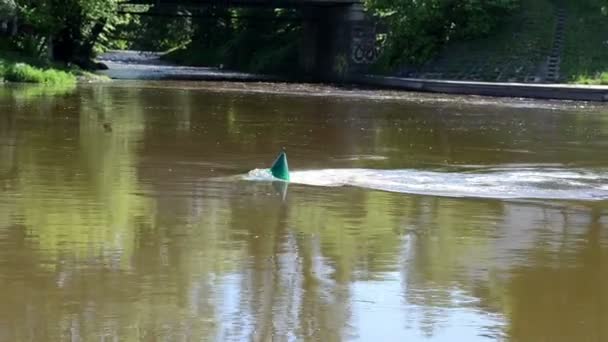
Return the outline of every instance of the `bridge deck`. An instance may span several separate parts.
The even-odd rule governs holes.
[[[338,7],[361,3],[363,0],[125,0],[120,3],[124,4],[151,5],[163,6],[206,7],[210,6],[231,7],[261,7],[284,8],[288,8],[309,6]]]

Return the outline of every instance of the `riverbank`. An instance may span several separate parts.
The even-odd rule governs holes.
[[[608,102],[608,86],[596,85],[566,84],[530,84],[524,83],[460,81],[425,79],[390,77],[371,75],[353,76],[349,81],[354,84],[393,89],[438,93],[465,95],[477,95],[499,97],[529,98],[584,101]]]
[[[521,8],[514,15],[505,18],[504,24],[487,36],[468,40],[456,40],[448,42],[436,56],[421,65],[412,66],[408,65],[389,70],[383,70],[384,75],[398,77],[463,81],[511,83],[540,83],[608,85],[608,43],[605,38],[608,27],[608,17],[602,3],[592,0],[521,0]]]
[[[39,83],[37,84],[60,85],[71,84],[79,82],[95,82],[110,81],[109,77],[84,70],[74,67],[67,67],[56,65],[37,59],[23,56],[15,52],[6,52],[0,52],[0,82]]]
[[[363,75],[350,77],[341,86],[365,87],[371,89],[391,89],[409,91],[464,95],[476,95],[500,97],[528,98],[604,102],[608,101],[608,86],[573,85],[559,84],[531,84],[508,82],[483,82],[391,77],[376,75]],[[100,72],[114,79],[167,80],[211,81],[254,82],[298,82],[277,76],[245,73],[208,67],[192,67],[171,65],[160,58],[161,54],[157,53],[129,51],[112,51],[100,56],[99,60],[106,64],[110,69]]]
[[[521,88],[522,84],[538,85],[544,89],[559,89],[551,92],[562,94],[561,88],[552,84],[608,85],[608,45],[605,34],[608,29],[607,12],[599,0],[519,0],[517,7],[502,18],[499,25],[485,34],[463,39],[450,39],[427,60],[415,62],[405,59],[396,62],[385,56],[390,55],[390,44],[386,45],[383,54],[372,68],[370,73],[385,76],[419,80],[424,83],[436,83],[441,80],[465,82],[460,85],[470,91],[472,83],[483,82],[491,83],[493,87]],[[235,43],[218,40],[221,44],[212,47],[195,42],[171,49],[159,58],[181,65],[201,67],[226,66],[244,73],[255,72],[266,73],[272,70],[286,69],[293,73],[297,71],[297,57],[278,49],[263,48],[263,44],[250,49],[251,39],[236,39]],[[279,56],[291,56],[289,67],[276,69],[260,67],[271,65],[283,65],[287,59]],[[567,98],[578,98],[578,94],[572,96],[572,88],[566,88],[568,92]],[[538,93],[539,87],[527,87],[527,91]],[[274,57],[265,56],[264,51],[276,53]],[[287,51],[290,45],[286,43],[282,47]],[[548,90],[537,96],[545,97]],[[474,87],[487,87],[483,83]]]
[[[121,51],[115,50],[111,50],[99,56],[98,60],[107,66],[109,69],[100,71],[99,73],[113,79],[132,80],[172,80],[195,81],[261,81],[270,82],[274,81],[279,82],[285,81],[285,77],[225,70],[215,67],[206,67],[177,65],[163,59],[163,54],[158,52],[125,50]]]

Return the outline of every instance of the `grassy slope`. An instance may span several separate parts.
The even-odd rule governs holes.
[[[570,0],[562,2],[568,13],[566,36],[566,42],[561,67],[562,74],[568,82],[598,84],[608,84],[608,16],[602,14],[599,1],[587,0]]]
[[[545,58],[551,47],[555,19],[554,14],[554,8],[550,0],[522,0],[522,8],[518,13],[505,20],[505,24],[496,32],[489,37],[462,42],[449,43],[440,55],[421,69],[417,76],[456,79],[492,81],[525,81],[537,73],[539,65]]]
[[[564,82],[577,83],[608,84],[608,16],[601,14],[600,0],[522,0],[522,11],[508,19],[503,27],[494,34],[487,38],[449,44],[438,57],[410,76],[433,78],[493,81],[531,81],[535,75],[539,75],[541,65],[546,59],[552,45],[555,23],[555,10],[559,7],[566,9],[568,16],[566,24],[566,37],[560,70],[561,78]]]

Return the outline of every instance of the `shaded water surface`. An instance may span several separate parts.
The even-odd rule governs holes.
[[[123,81],[110,84],[56,90],[4,86],[0,93],[0,341],[213,341],[487,341],[603,341],[608,339],[608,155],[608,108],[586,104],[437,96],[401,93],[337,90],[325,86]],[[283,146],[287,148],[293,183],[272,182],[262,173]]]

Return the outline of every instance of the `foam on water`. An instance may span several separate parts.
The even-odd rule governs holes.
[[[294,171],[290,173],[291,183],[325,187],[353,186],[378,190],[405,193],[457,197],[477,197],[511,199],[518,198],[545,199],[596,200],[608,199],[608,170],[565,169],[561,168],[490,168],[473,171],[467,170],[458,172],[417,170],[413,169],[397,170],[362,169],[333,169]],[[257,169],[249,172],[244,179],[256,181],[270,181],[275,180],[267,169]]]

